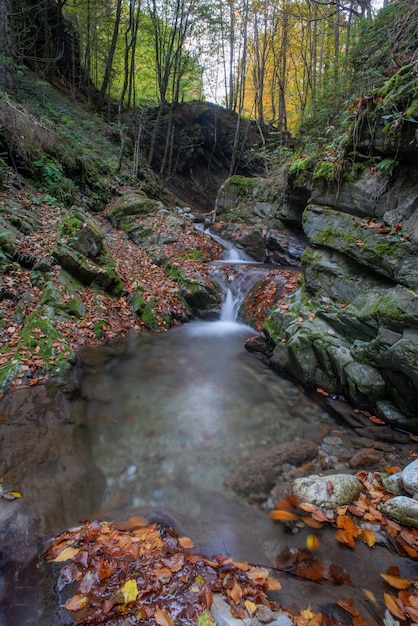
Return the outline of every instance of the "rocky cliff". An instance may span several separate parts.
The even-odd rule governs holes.
[[[300,226],[309,242],[302,256],[302,270],[299,288],[287,302],[271,311],[262,328],[273,347],[270,363],[272,367],[289,372],[304,384],[320,388],[326,392],[344,396],[361,409],[373,411],[386,422],[407,430],[417,430],[418,424],[418,147],[416,114],[417,102],[417,65],[410,64],[399,71],[378,94],[360,99],[355,104],[354,119],[341,152],[332,158],[293,161],[286,174],[248,184],[244,194],[242,182],[232,179],[223,186],[218,197],[218,211],[228,220],[228,211],[257,213],[268,227]],[[263,245],[267,250],[269,231],[265,227]]]

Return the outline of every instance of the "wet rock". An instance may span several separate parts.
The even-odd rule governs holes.
[[[61,243],[54,250],[53,255],[57,262],[67,271],[83,284],[90,286],[95,285],[112,295],[118,297],[122,295],[124,289],[122,281],[110,265],[106,267],[93,262],[80,253]]]
[[[353,469],[377,469],[381,467],[383,455],[374,449],[370,448],[363,448],[358,451],[348,462],[349,467]]]
[[[261,335],[257,335],[246,340],[245,347],[248,351],[253,352],[259,353],[265,355],[271,355],[273,348],[271,341],[265,336]]]
[[[296,439],[295,441],[277,445],[254,457],[229,479],[227,481],[227,485],[238,493],[244,495],[255,494],[267,494],[280,479],[283,464],[287,463],[296,466],[300,466],[306,461],[312,460],[316,456],[317,450],[317,445],[311,441]]]
[[[371,226],[364,220],[334,209],[312,204],[305,209],[303,216],[303,225],[305,233],[313,244],[320,245],[342,252],[362,265],[370,268],[379,275],[393,280],[413,289],[418,287],[418,274],[417,245],[408,240],[394,236],[389,243],[386,234]]]
[[[401,475],[402,483],[405,490],[409,493],[413,495],[418,494],[418,459],[416,459],[413,461],[402,470]]]
[[[381,505],[380,510],[385,514],[399,522],[406,525],[418,528],[418,501],[406,496],[396,496]]]
[[[241,626],[244,624],[247,626],[258,626],[262,624],[268,624],[271,626],[291,626],[293,623],[286,614],[273,611],[266,606],[260,605],[253,618],[249,618],[246,616],[245,620],[234,618],[231,614],[229,605],[224,598],[216,593],[213,598],[213,601],[211,609],[212,614],[218,626]]]
[[[359,494],[361,490],[361,483],[356,477],[348,474],[336,474],[327,476],[310,476],[294,480],[293,493],[300,501],[307,502],[320,506],[334,508],[342,505],[351,503]]]
[[[382,479],[382,484],[384,488],[395,495],[402,495],[402,476],[401,472],[393,474],[389,474],[388,476],[382,476],[381,481]]]

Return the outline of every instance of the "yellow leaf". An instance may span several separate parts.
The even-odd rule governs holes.
[[[381,577],[390,585],[395,588],[401,590],[407,589],[411,584],[409,580],[392,575],[380,573]]]
[[[377,539],[375,533],[371,530],[366,528],[362,530],[362,536],[364,540],[369,547],[373,547],[375,544]]]
[[[22,494],[20,492],[16,491],[9,491],[8,493],[12,496],[17,499],[22,497]]]
[[[318,550],[320,546],[320,542],[317,536],[312,534],[308,534],[306,538],[306,548],[312,551]]]
[[[300,613],[303,618],[307,620],[314,619],[312,618],[316,615],[315,614],[312,610],[312,608],[310,604],[307,609],[301,611]]]
[[[63,562],[74,558],[74,557],[80,550],[79,548],[75,548],[70,546],[60,552],[58,556],[54,559],[52,559],[52,562]]]
[[[124,599],[125,605],[135,601],[138,595],[137,581],[134,579],[130,579],[125,582],[121,589]]]
[[[158,607],[157,607],[155,611],[155,619],[156,623],[160,626],[174,626],[174,621],[171,617],[167,612],[167,611]]]
[[[257,609],[257,605],[249,600],[245,600],[244,604],[245,604],[246,609],[251,619],[253,617]]]
[[[384,593],[384,600],[386,608],[396,617],[397,617],[402,620],[405,620],[405,616],[403,612],[400,608],[397,602],[395,597],[390,594],[386,593]]]
[[[64,608],[65,608],[70,611],[78,611],[85,607],[86,606],[88,602],[88,598],[84,596],[76,595],[74,595],[71,599],[70,598],[64,606]]]

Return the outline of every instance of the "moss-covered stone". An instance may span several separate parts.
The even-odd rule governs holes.
[[[165,208],[162,202],[148,198],[145,194],[138,191],[125,194],[115,200],[108,212],[108,216],[112,224],[119,228],[126,228],[133,220],[135,216],[144,216],[157,213],[160,210]]]
[[[54,308],[45,304],[40,304],[26,319],[22,329],[16,351],[12,359],[0,367],[0,389],[4,389],[17,376],[31,376],[34,372],[29,372],[24,362],[28,354],[36,354],[38,359],[42,360],[45,369],[38,371],[38,375],[47,374],[53,378],[59,378],[69,371],[75,359],[75,355],[64,336],[56,329],[56,323],[61,319]],[[7,346],[2,349],[2,354],[7,354]]]

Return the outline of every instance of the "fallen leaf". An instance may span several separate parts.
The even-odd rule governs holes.
[[[169,615],[165,609],[160,609],[162,608],[158,607],[155,610],[155,619],[156,623],[160,626],[174,626],[174,621],[170,615]]]
[[[317,536],[312,534],[308,534],[306,538],[306,548],[312,551],[318,550],[320,546],[320,542]]]
[[[252,618],[257,610],[257,605],[253,602],[249,600],[245,600],[244,604],[245,604],[246,609],[250,617],[251,618]]]
[[[337,531],[336,536],[336,540],[351,548],[354,548],[355,544],[355,540],[353,536],[345,530],[341,529]]]
[[[178,540],[179,545],[184,549],[190,549],[194,548],[194,543],[190,538],[186,537],[180,537]]]
[[[281,589],[281,585],[279,581],[277,579],[270,577],[269,576],[266,580],[266,585],[268,590],[273,591],[279,590]]]
[[[239,586],[236,582],[232,588],[233,589],[228,589],[227,592],[228,597],[237,605],[239,604],[242,598],[242,590],[240,586]]]
[[[373,603],[376,606],[378,606],[378,603],[374,594],[372,591],[365,589],[363,589],[363,593],[366,599]]]
[[[300,516],[298,516],[293,513],[289,511],[283,510],[273,510],[269,512],[269,516],[275,521],[285,521],[298,520]]]
[[[88,598],[85,596],[81,596],[76,594],[70,599],[67,602],[64,606],[68,611],[78,611],[85,607],[88,603]]]
[[[80,551],[80,549],[69,546],[68,547],[61,551],[58,556],[51,560],[53,562],[63,562],[74,558]]]
[[[206,610],[202,614],[198,616],[197,622],[197,626],[216,626],[216,622],[213,617],[210,611]]]
[[[390,594],[386,593],[384,593],[384,600],[386,608],[396,617],[400,618],[399,619],[403,620],[405,619],[405,615],[404,613],[399,606],[395,597]]]
[[[380,573],[381,577],[390,585],[395,588],[401,590],[407,589],[411,584],[409,580],[396,576]]]
[[[128,604],[135,601],[138,595],[138,591],[137,582],[135,579],[128,579],[121,588],[125,604]]]
[[[369,547],[373,547],[375,545],[376,541],[377,540],[376,535],[372,530],[365,528],[362,531],[362,536],[365,542]]]

